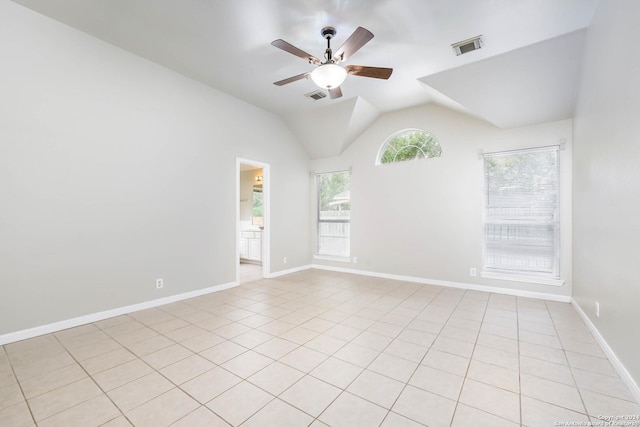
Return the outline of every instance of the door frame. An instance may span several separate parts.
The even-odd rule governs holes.
[[[270,224],[270,196],[271,192],[270,185],[270,165],[264,162],[250,159],[237,157],[236,160],[236,235],[235,243],[236,277],[236,282],[239,283],[239,276],[240,256],[239,247],[240,225],[240,182],[241,164],[243,164],[260,167],[262,170],[263,182],[262,180],[263,190],[263,223],[264,227],[262,237],[262,277],[267,279],[270,275],[270,233],[271,229]]]

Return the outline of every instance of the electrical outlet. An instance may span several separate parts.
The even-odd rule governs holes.
[[[287,264],[287,257],[283,257],[283,264]]]
[[[600,317],[600,307],[599,302],[596,301],[595,304],[595,313],[596,317]]]
[[[162,278],[158,278],[157,280],[156,278],[156,289],[160,289],[163,288],[163,280]]]
[[[358,260],[359,259],[355,256],[353,257],[352,258],[352,262],[355,264],[357,264]]]
[[[477,276],[477,269],[472,267],[471,269],[470,267],[470,276],[474,277]]]

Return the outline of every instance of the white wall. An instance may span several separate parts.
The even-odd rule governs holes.
[[[236,157],[256,159],[271,165],[271,251],[273,261],[288,257],[287,269],[308,264],[310,258],[308,182],[309,158],[279,118],[8,1],[0,2],[0,194],[0,334],[234,281],[236,261]],[[164,289],[156,291],[154,284],[158,277],[164,277]],[[273,262],[271,272],[284,269],[281,263]]]
[[[637,265],[640,254],[638,247],[640,240],[640,145],[637,140],[640,133],[640,83],[638,76],[640,57],[632,47],[633,41],[640,37],[638,22],[640,3],[634,0],[600,1],[592,23],[588,30],[578,104],[574,126],[575,144],[574,167],[574,297],[637,383],[640,383],[640,340],[637,335],[640,322],[640,284]],[[596,317],[594,312],[595,301],[600,302],[601,316]]]
[[[358,264],[315,260],[322,265],[457,283],[487,286],[568,297],[571,293],[571,154],[572,124],[570,120],[508,130],[503,130],[485,122],[433,104],[383,115],[369,128],[339,157],[312,161],[312,169],[317,172],[352,168],[351,253],[358,258]],[[482,267],[482,225],[483,165],[479,153],[559,144],[563,139],[566,147],[560,153],[561,187],[561,278],[566,281],[562,287],[470,277],[470,267],[476,267],[479,273]],[[443,157],[387,165],[375,166],[376,156],[380,147],[390,135],[404,128],[420,128],[432,133],[442,145]]]

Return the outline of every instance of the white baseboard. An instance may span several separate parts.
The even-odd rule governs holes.
[[[592,333],[605,354],[617,372],[630,390],[636,401],[640,403],[640,388],[633,378],[619,359],[613,350],[608,344],[602,335],[583,310],[575,299],[571,297],[571,303],[578,314]]]
[[[238,281],[229,283],[140,303],[65,320],[11,333],[0,335],[0,345],[18,341],[94,322],[116,316],[159,306],[238,286]],[[270,273],[268,278],[276,278],[281,276],[306,270],[311,268],[369,276],[418,283],[503,294],[571,303],[571,298],[566,296],[493,287],[472,284],[383,273],[329,266],[317,264],[310,264]]]
[[[156,307],[211,293],[239,286],[237,281],[228,283],[166,297],[131,305],[64,320],[28,329],[0,335],[0,345],[6,344],[78,326],[133,312]]]
[[[424,278],[375,272],[322,265],[316,264],[312,264],[312,268],[376,277],[418,283],[472,290],[509,295],[531,298],[548,300],[568,303],[572,301],[570,296],[527,291],[465,283]]]
[[[312,265],[305,265],[297,267],[290,269],[277,271],[277,272],[270,273],[267,278],[274,278],[289,274],[306,270],[312,268]]]
[[[448,287],[473,290],[571,303],[578,314],[593,334],[602,349],[622,379],[629,388],[635,399],[640,403],[640,388],[595,326],[574,298],[559,295],[492,287],[472,284],[415,277],[328,266],[315,264],[311,264],[271,273],[268,278],[274,278],[312,268],[375,277]],[[148,301],[65,320],[28,329],[0,335],[0,345],[6,344],[102,320],[121,315],[156,307],[191,298],[232,288],[238,286],[238,282],[228,283]]]

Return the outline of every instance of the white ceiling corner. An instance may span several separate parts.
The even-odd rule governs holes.
[[[569,118],[573,116],[578,88],[578,82],[584,42],[585,30],[580,30],[548,40],[442,72],[421,78],[422,82],[462,105],[475,115],[501,128],[509,128]]]
[[[350,98],[334,104],[317,106],[311,109],[304,109],[298,112],[285,115],[285,121],[294,134],[303,144],[312,158],[323,158],[335,156],[342,152],[344,138],[349,128],[349,123],[358,98]],[[318,101],[307,101],[315,103],[322,103],[325,99]]]
[[[287,123],[289,127],[296,136],[304,145],[313,158],[325,158],[334,156],[341,153],[380,116],[381,112],[361,97],[355,97],[333,105],[322,105],[308,111],[302,111],[296,114],[287,115]]]
[[[379,110],[361,97],[358,97],[353,109],[348,126],[344,135],[341,149],[341,153],[351,145],[381,114]]]

